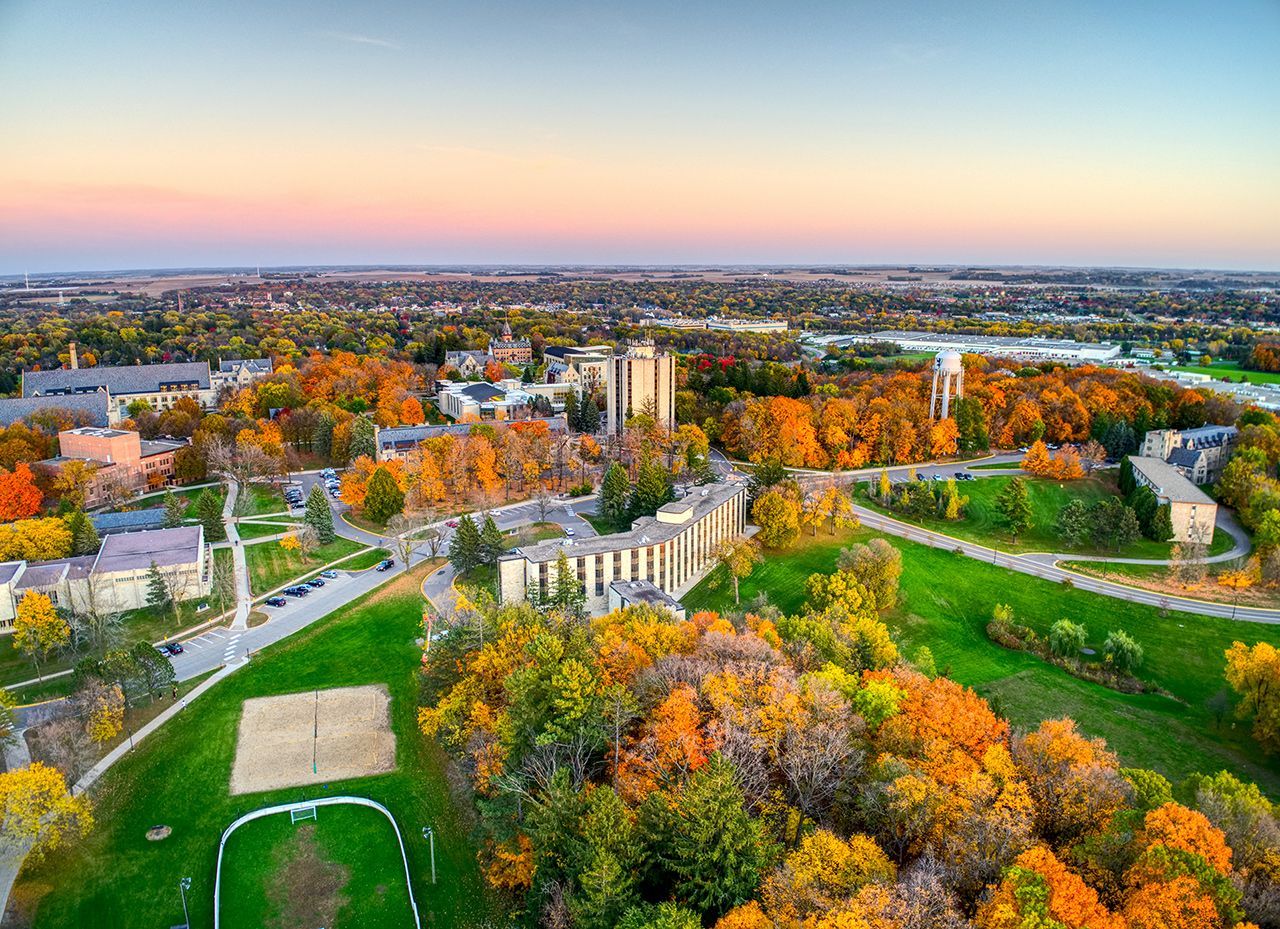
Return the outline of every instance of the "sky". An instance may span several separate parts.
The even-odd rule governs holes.
[[[1280,270],[1280,0],[1099,0],[739,2],[515,2],[179,0],[0,0],[0,272],[302,264],[455,264],[949,263],[1089,265]]]

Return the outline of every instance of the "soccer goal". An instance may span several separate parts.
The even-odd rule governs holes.
[[[317,820],[317,807],[313,805],[311,806],[298,807],[290,810],[291,823],[296,823],[303,820]]]

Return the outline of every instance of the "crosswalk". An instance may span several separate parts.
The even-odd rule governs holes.
[[[239,641],[243,633],[242,631],[234,631],[228,638],[223,657],[224,663],[229,663],[234,659]]]

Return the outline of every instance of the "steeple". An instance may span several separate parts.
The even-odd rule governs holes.
[[[501,337],[502,341],[506,342],[514,340],[513,339],[512,331],[508,321],[504,321]]]

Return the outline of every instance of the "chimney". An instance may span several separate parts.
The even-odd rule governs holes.
[[[74,370],[78,369],[78,359],[76,343],[71,341],[69,348],[70,348],[70,368]]]

